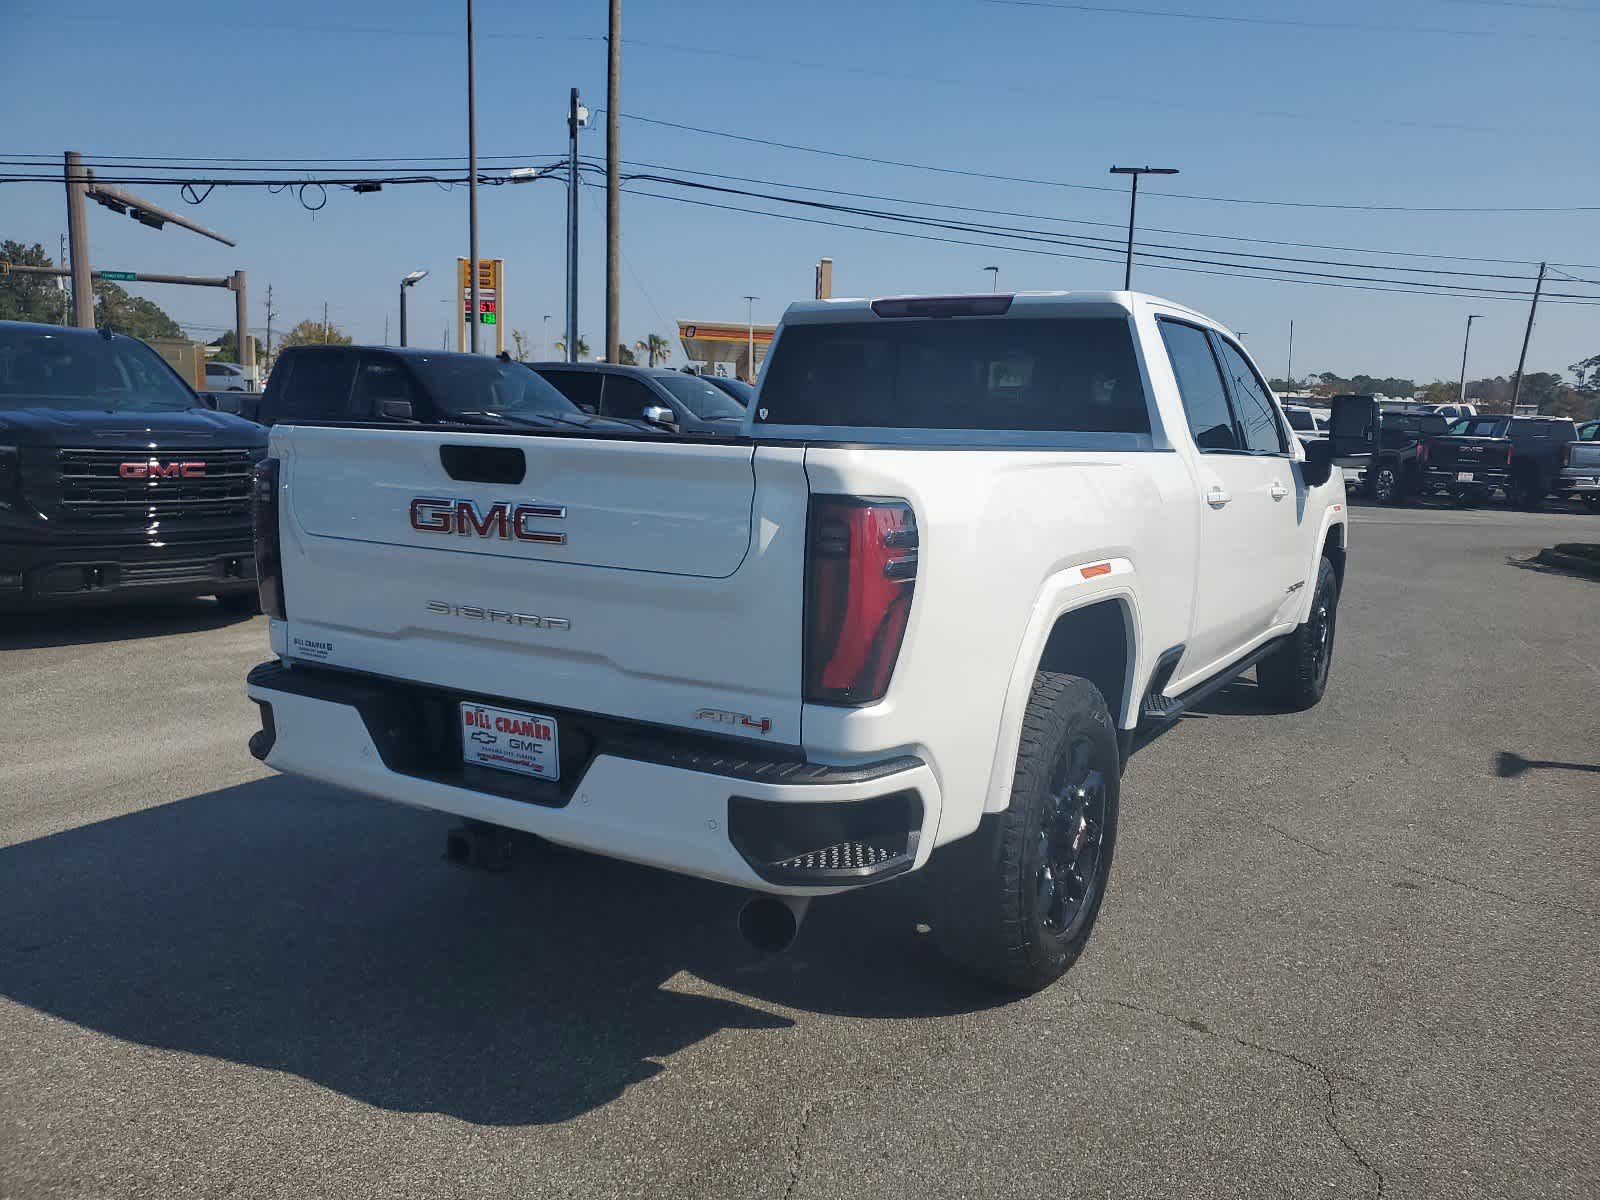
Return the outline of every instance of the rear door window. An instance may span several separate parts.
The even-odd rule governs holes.
[[[1239,451],[1240,446],[1221,373],[1208,336],[1205,331],[1190,325],[1163,319],[1158,322],[1178,386],[1190,431],[1200,451]]]
[[[1146,397],[1127,318],[1086,317],[1078,318],[932,319],[890,318],[835,324],[786,326],[765,368],[758,422],[787,425],[1015,431],[1059,431],[1149,434],[1150,426]]]
[[[295,355],[293,372],[286,387],[278,393],[271,419],[275,421],[302,419],[323,420],[344,418],[350,414],[350,397],[357,356],[353,351],[336,350],[318,351]]]

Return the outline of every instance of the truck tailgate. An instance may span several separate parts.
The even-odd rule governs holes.
[[[287,614],[280,653],[289,658],[403,678],[469,693],[779,742],[799,743],[802,607],[807,489],[801,453],[748,445],[484,433],[279,426],[270,452],[280,459],[283,573]],[[752,724],[727,721],[727,713],[751,716]]]

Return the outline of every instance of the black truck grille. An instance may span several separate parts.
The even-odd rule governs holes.
[[[246,517],[248,513],[253,452],[249,450],[164,450],[151,457],[128,451],[93,449],[63,449],[58,452],[60,513],[66,519],[113,520],[148,517]]]

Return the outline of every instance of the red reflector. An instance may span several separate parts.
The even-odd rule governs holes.
[[[1112,569],[1110,563],[1100,563],[1080,568],[1081,575],[1086,580],[1105,575],[1110,573]]]
[[[813,496],[809,516],[805,667],[805,695],[809,702],[856,705],[879,701],[887,690],[907,624],[917,570],[918,535],[913,511],[905,501],[836,496]]]

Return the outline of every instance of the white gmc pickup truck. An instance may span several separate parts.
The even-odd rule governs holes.
[[[503,828],[752,890],[739,924],[758,946],[787,945],[810,898],[928,868],[940,874],[935,932],[954,962],[1019,992],[1047,986],[1081,953],[1106,892],[1117,829],[1120,769],[1135,743],[1253,665],[1267,702],[1293,710],[1316,704],[1328,680],[1349,532],[1332,441],[1302,448],[1258,371],[1227,329],[1187,308],[1142,294],[1115,291],[796,303],[785,316],[740,439],[553,432],[441,425],[402,429],[333,424],[276,425],[255,488],[258,571],[275,659],[251,671],[247,689],[263,715],[251,752],[282,771],[466,818],[464,838]]]

